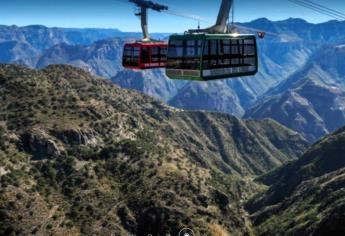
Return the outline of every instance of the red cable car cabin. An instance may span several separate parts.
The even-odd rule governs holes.
[[[130,43],[125,45],[123,55],[123,67],[130,69],[138,69],[142,70],[145,69],[162,68],[166,68],[167,56],[167,51],[168,45],[164,42],[137,42],[135,43]]]

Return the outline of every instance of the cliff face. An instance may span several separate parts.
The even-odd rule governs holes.
[[[37,68],[43,68],[49,65],[56,64],[65,64],[70,65],[81,68],[93,74],[109,78],[117,74],[122,69],[122,48],[125,42],[124,40],[120,39],[110,39],[98,41],[90,45],[80,45],[58,44],[48,49],[40,56],[38,61],[36,65]]]
[[[344,45],[337,45],[335,46],[328,46],[324,48],[319,52],[300,70],[271,90],[255,105],[247,111],[245,117],[258,119],[267,118],[271,118],[288,127],[302,134],[309,142],[314,142],[326,135],[342,127],[345,123],[345,114],[344,110],[345,98],[345,84],[344,80],[345,76],[345,49]]]
[[[345,181],[345,130],[344,127],[333,134],[328,136],[313,146],[298,160],[290,163],[270,173],[259,178],[259,182],[263,183],[268,186],[268,189],[255,197],[247,204],[247,208],[251,213],[254,226],[258,235],[270,235],[274,234],[281,235],[324,235],[330,233],[333,235],[343,235],[345,231],[344,211],[345,195],[344,191]]]
[[[146,96],[118,88],[105,80],[93,77],[84,71],[66,66],[51,66],[42,70],[33,70],[11,65],[1,65],[0,70],[0,128],[1,194],[0,202],[1,234],[61,234],[93,233],[100,234],[119,233],[123,235],[130,233],[146,233],[162,234],[169,232],[176,234],[184,226],[190,226],[198,232],[213,234],[217,232],[223,235],[227,233],[250,234],[251,228],[241,203],[261,187],[252,182],[250,176],[265,173],[287,161],[297,158],[306,149],[306,142],[297,134],[270,120],[259,122],[239,120],[229,115],[198,112],[187,112],[171,108]]]

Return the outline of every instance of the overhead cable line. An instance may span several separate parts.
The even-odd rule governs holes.
[[[307,2],[314,5],[324,9],[335,14],[340,16],[341,17],[345,18],[345,14],[339,11],[335,10],[323,5],[317,3],[309,0],[304,0],[302,1]],[[301,1],[303,0],[299,0]]]
[[[206,20],[199,16],[180,12],[173,10],[169,10],[164,13],[168,14],[181,17],[193,20],[200,22],[207,22]]]
[[[337,20],[345,20],[345,15],[344,17],[333,11],[327,9],[323,7],[322,7],[312,4],[312,2],[308,2],[303,0],[287,0],[289,1],[300,6],[307,8],[320,13],[328,16],[333,18]]]

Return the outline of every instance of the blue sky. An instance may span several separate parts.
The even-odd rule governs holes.
[[[140,31],[140,27],[139,20],[133,15],[134,11],[134,6],[120,2],[124,0],[0,0],[0,24],[9,25],[20,25],[39,24],[48,26],[69,27],[78,27],[117,28],[123,31]],[[295,5],[287,0],[237,0],[236,5],[236,21],[241,22],[249,21],[257,18],[264,17],[274,20],[286,19],[290,17],[303,18],[311,22],[322,22],[330,20],[331,18],[301,7]],[[153,0],[159,3],[169,5],[172,10],[201,16],[208,22],[214,22],[220,2],[220,0]],[[195,21],[164,14],[150,12],[150,17],[149,19],[151,32],[181,32],[189,28],[195,28],[197,24]],[[345,12],[345,5],[344,0],[312,0],[318,3],[326,5],[339,11]],[[208,26],[210,23],[203,22],[201,26]]]

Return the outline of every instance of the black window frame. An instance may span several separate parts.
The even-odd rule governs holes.
[[[202,61],[203,70],[225,68],[238,67],[251,66],[255,66],[257,69],[257,52],[256,43],[255,39],[249,38],[224,38],[222,39],[209,39],[205,40],[205,44],[203,54],[203,63]],[[246,51],[246,47],[252,47],[249,55],[244,52]],[[244,63],[250,58],[253,63]],[[224,50],[227,48],[229,50]],[[229,53],[224,52],[228,51]]]
[[[154,63],[159,63],[160,61],[160,47],[158,46],[155,46],[151,47],[151,62]]]
[[[160,63],[165,63],[167,62],[167,58],[168,48],[163,46],[160,46],[159,48],[160,52],[160,54],[159,52],[160,57],[159,59]]]
[[[171,40],[169,44],[168,55],[169,61],[168,59],[167,68],[169,69],[173,69],[196,70],[200,70],[201,56],[202,56],[203,40],[201,39],[191,39],[185,38],[187,39],[177,39]],[[189,53],[191,49],[193,49],[193,53]],[[179,48],[181,50],[176,50]]]
[[[123,56],[123,65],[128,66],[139,66],[140,60],[139,62],[140,53],[140,48],[139,46],[135,46],[127,45],[126,47],[125,45]],[[138,55],[135,54],[137,53]]]
[[[150,47],[146,47],[144,46],[142,47],[141,48],[141,61],[139,61],[143,64],[145,64],[150,63],[151,59],[150,61]]]

